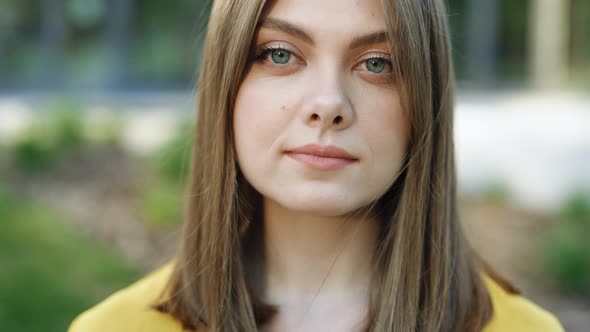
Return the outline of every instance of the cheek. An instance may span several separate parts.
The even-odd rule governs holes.
[[[272,151],[278,151],[279,147],[275,146],[281,135],[285,131],[288,121],[287,103],[285,101],[285,96],[281,94],[277,94],[277,89],[272,84],[246,79],[241,85],[235,102],[233,116],[233,125],[235,136],[238,159],[250,162],[255,162],[263,159],[259,158],[262,154],[274,153]]]
[[[371,98],[374,102],[368,103],[360,109],[367,110],[359,115],[359,126],[368,146],[371,150],[372,158],[375,163],[374,167],[378,173],[385,174],[392,174],[392,169],[398,170],[407,151],[408,137],[408,122],[402,110],[399,98],[397,92],[386,91],[386,93],[379,93]]]

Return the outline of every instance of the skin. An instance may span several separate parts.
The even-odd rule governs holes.
[[[238,163],[247,181],[264,197],[264,211],[267,285],[261,298],[280,307],[280,313],[264,329],[268,331],[358,331],[362,325],[368,304],[367,292],[372,274],[372,261],[378,234],[377,223],[370,217],[354,213],[375,200],[391,186],[397,177],[407,150],[408,124],[400,105],[399,91],[391,72],[389,44],[384,38],[358,38],[364,36],[383,37],[386,27],[381,5],[378,0],[278,0],[270,3],[253,42],[254,51],[235,103],[233,122]],[[335,170],[318,170],[290,157],[287,151],[308,144],[333,145],[344,149],[356,158],[346,167]],[[379,58],[368,64],[370,58]]]

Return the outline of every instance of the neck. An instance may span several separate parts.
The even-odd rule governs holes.
[[[304,303],[316,297],[318,293],[326,296],[342,298],[359,297],[359,294],[367,294],[369,285],[373,272],[373,257],[376,249],[378,229],[376,220],[365,216],[349,217],[322,217],[289,210],[265,198],[264,205],[264,240],[266,284],[264,297],[274,303]]]

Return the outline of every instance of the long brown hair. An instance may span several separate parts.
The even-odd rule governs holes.
[[[390,189],[378,201],[384,221],[377,253],[376,270],[371,292],[366,331],[480,331],[491,317],[492,305],[480,275],[482,268],[464,237],[458,217],[453,135],[453,106],[454,80],[445,10],[443,0],[382,0],[394,63],[396,79],[410,127],[409,149],[402,172]],[[178,319],[188,328],[210,331],[256,331],[257,327],[269,321],[277,309],[257,298],[252,290],[254,281],[246,280],[246,263],[251,261],[248,239],[260,235],[255,234],[261,221],[258,215],[260,196],[246,182],[240,172],[235,155],[232,126],[233,104],[247,64],[250,47],[265,5],[265,0],[216,0],[213,5],[207,31],[199,81],[198,111],[195,143],[193,149],[187,215],[175,270],[169,281],[167,298],[156,307]]]

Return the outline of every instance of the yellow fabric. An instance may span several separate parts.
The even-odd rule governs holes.
[[[169,263],[136,283],[112,295],[96,306],[79,315],[72,323],[67,332],[182,332],[183,330],[180,324],[168,315],[160,313],[150,308],[150,304],[159,296],[172,269],[172,263]],[[482,332],[560,332],[564,331],[559,322],[553,315],[524,298],[506,293],[503,289],[491,279],[485,276],[484,280],[490,292],[494,306],[494,316]]]
[[[504,289],[488,276],[484,276],[484,280],[491,295],[494,309],[494,315],[482,332],[496,332],[507,331],[530,332],[540,331],[549,332],[563,332],[564,330],[559,321],[553,315],[521,296],[507,293]]]

